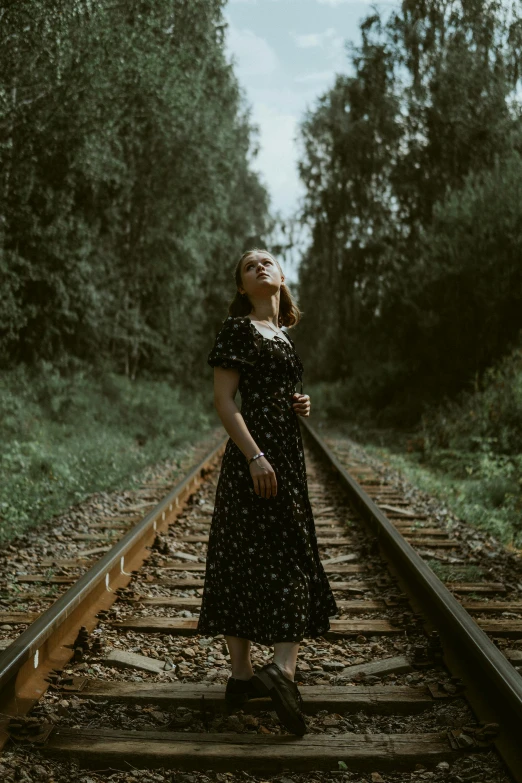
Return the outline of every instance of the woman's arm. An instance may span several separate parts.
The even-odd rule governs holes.
[[[226,369],[217,365],[214,369],[214,405],[226,431],[244,455],[247,460],[261,450],[249,432],[243,417],[235,401],[240,376],[240,372],[236,369]],[[267,459],[263,456],[250,463],[250,471],[253,481],[256,494],[268,498],[277,494],[277,483],[275,473]]]

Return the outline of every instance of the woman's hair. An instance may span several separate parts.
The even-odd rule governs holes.
[[[241,270],[244,260],[249,256],[258,253],[266,255],[272,259],[277,265],[282,275],[283,272],[279,263],[267,250],[258,248],[253,248],[243,253],[237,264],[235,270],[236,294],[229,306],[228,311],[229,316],[245,316],[252,312],[252,304],[247,294],[240,294],[239,289],[242,284]],[[283,281],[280,290],[280,294],[278,320],[279,327],[284,326],[288,327],[295,326],[299,321],[301,317],[301,313],[288,288]]]

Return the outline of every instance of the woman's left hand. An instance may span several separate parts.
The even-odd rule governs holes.
[[[292,405],[295,413],[302,416],[307,417],[310,415],[311,404],[309,395],[304,394],[300,394],[296,392],[291,396],[298,399],[293,402]]]

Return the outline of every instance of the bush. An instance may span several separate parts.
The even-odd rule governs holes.
[[[7,540],[83,499],[93,492],[114,488],[130,478],[134,472],[158,461],[172,457],[173,453],[201,435],[217,422],[207,394],[191,393],[162,381],[136,381],[114,374],[95,379],[89,367],[65,374],[43,362],[37,370],[20,366],[0,378],[0,435],[2,442],[0,459],[0,540]]]
[[[439,407],[427,410],[422,418],[421,426],[427,449],[452,448],[483,453],[514,455],[520,453],[522,441],[522,347],[517,346],[495,366],[488,369],[475,389],[463,392],[454,400],[447,400]]]

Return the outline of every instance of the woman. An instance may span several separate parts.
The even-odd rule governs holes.
[[[207,360],[214,369],[214,404],[230,438],[226,445],[216,490],[215,507],[210,528],[204,589],[197,633],[225,636],[230,654],[232,674],[227,683],[225,696],[228,707],[238,707],[251,697],[270,695],[283,726],[298,736],[306,732],[301,695],[294,680],[299,644],[302,639],[321,636],[330,628],[329,617],[339,612],[319,556],[314,521],[308,494],[305,462],[298,416],[309,417],[311,405],[309,396],[302,393],[303,367],[290,335],[280,327],[296,325],[301,315],[286,286],[281,268],[269,252],[255,248],[243,254],[235,270],[237,292]],[[250,656],[250,642],[274,647],[273,661],[253,672]],[[237,388],[241,394],[241,411],[234,402]],[[301,381],[301,393],[294,392],[296,382]]]

